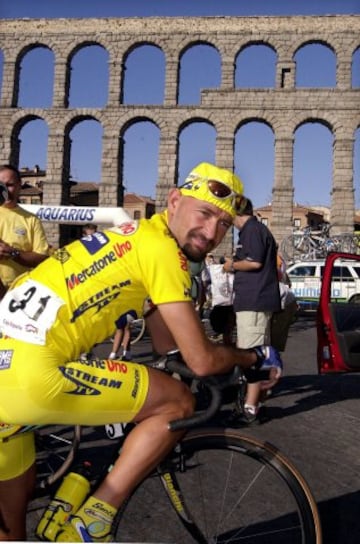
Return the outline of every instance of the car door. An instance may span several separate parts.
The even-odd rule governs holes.
[[[329,254],[326,259],[323,273],[319,304],[317,312],[317,349],[318,369],[319,373],[324,374],[334,372],[347,372],[360,371],[360,280],[355,269],[350,264],[360,263],[360,255],[333,252]],[[339,275],[341,270],[346,265],[342,262],[347,261],[345,276],[343,284]]]

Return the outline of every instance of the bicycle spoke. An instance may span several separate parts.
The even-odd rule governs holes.
[[[159,541],[180,544],[194,542],[200,544],[317,544],[321,543],[321,532],[315,505],[305,483],[285,458],[272,446],[259,443],[235,431],[207,429],[189,433],[180,445],[180,451],[175,453],[161,466],[160,473],[162,482],[173,509],[169,511],[169,503],[164,503],[158,489],[156,478],[147,479],[132,498],[119,527],[120,538],[131,542],[131,527],[140,522],[143,541]],[[166,515],[167,524],[161,524],[161,532],[158,531],[157,520]]]

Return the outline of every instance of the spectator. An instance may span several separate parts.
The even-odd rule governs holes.
[[[202,317],[203,307],[206,299],[205,296],[205,287],[203,281],[203,272],[205,269],[205,261],[203,260],[200,262],[189,261],[189,268],[191,279],[191,295],[195,308],[198,313],[200,317]]]
[[[41,221],[36,216],[25,210],[18,205],[18,200],[21,187],[21,179],[19,171],[11,165],[2,165],[0,168],[0,182],[7,187],[8,194],[7,199],[0,207],[0,278],[6,289],[8,288],[14,279],[24,272],[34,267],[43,261],[48,255],[49,248]]]
[[[235,325],[235,316],[233,308],[233,283],[234,275],[225,271],[223,267],[224,262],[221,258],[219,264],[210,264],[208,267],[210,283],[212,307],[210,313],[209,318],[212,329],[218,334],[222,335],[222,340],[224,344],[231,345],[233,332]]]
[[[122,353],[119,359],[126,361],[131,361],[132,356],[130,347],[131,337],[131,322],[135,318],[131,314],[127,314],[120,317],[115,323],[116,326],[111,353],[109,355],[109,359],[117,359],[117,355],[121,345],[122,348]]]
[[[85,236],[95,234],[93,233],[97,232],[97,225],[92,223],[86,223],[82,228],[82,236]]]
[[[234,309],[236,313],[237,337],[237,347],[246,349],[261,344],[270,343],[272,313],[280,310],[280,298],[276,259],[276,243],[269,229],[254,216],[252,202],[248,200],[243,210],[239,210],[234,220],[234,225],[239,229],[239,233],[234,260],[227,259],[223,267],[226,271],[235,273],[234,284]],[[260,415],[259,409],[262,396],[262,385],[260,381],[255,383],[248,383],[243,414],[241,416],[241,420],[247,423],[255,422]]]
[[[21,179],[19,171],[11,165],[1,165],[0,170],[0,182],[2,187],[6,187],[5,196],[0,207],[0,299],[4,296],[11,283],[22,273],[31,269],[46,259],[48,252],[48,245],[42,224],[36,216],[26,211],[17,204],[21,187]],[[33,433],[28,433],[24,443],[14,452],[12,446],[7,443],[2,443],[0,461],[0,540],[7,540],[8,537],[2,520],[16,528],[15,536],[20,540],[25,538],[25,526],[23,513],[26,509],[27,501],[31,494],[35,483],[35,470],[34,455],[35,449]],[[3,478],[4,471],[15,462],[15,458],[20,463],[23,471],[17,480],[19,487],[23,488],[23,492],[19,494],[9,480]]]

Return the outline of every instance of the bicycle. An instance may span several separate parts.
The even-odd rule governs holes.
[[[283,256],[287,262],[294,262],[298,260],[308,260],[321,259],[325,258],[328,253],[332,251],[336,251],[355,252],[355,242],[352,233],[340,233],[330,237],[330,225],[325,223],[321,225],[320,230],[314,230],[310,227],[306,227],[301,230],[296,231],[284,239],[281,243],[280,249]]]
[[[162,370],[180,375],[187,380],[193,380],[195,394],[197,398],[197,411],[192,418],[169,423],[169,429],[188,429],[187,433],[155,471],[147,477],[120,510],[113,526],[114,541],[131,541],[133,527],[141,526],[141,541],[212,544],[243,543],[260,544],[264,543],[321,544],[321,526],[315,501],[305,480],[292,463],[273,445],[242,434],[239,430],[214,426],[222,401],[222,390],[240,382],[241,374],[238,368],[231,374],[198,379],[178,360],[176,355],[161,358],[151,365]],[[120,432],[113,432],[112,447],[105,447],[106,459],[101,455],[101,467],[91,481],[95,487],[118,456],[125,437],[132,425],[121,425]],[[160,489],[166,492],[159,496]]]

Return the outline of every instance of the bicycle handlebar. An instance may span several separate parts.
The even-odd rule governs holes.
[[[221,391],[226,387],[239,383],[241,372],[240,367],[236,366],[230,373],[200,377],[193,373],[185,364],[182,360],[179,351],[168,355],[162,363],[169,372],[176,373],[183,377],[197,380],[206,387],[210,394],[210,403],[206,410],[195,412],[192,416],[168,422],[168,426],[169,430],[174,431],[189,429],[201,425],[213,417],[219,410],[222,403],[222,398]]]

